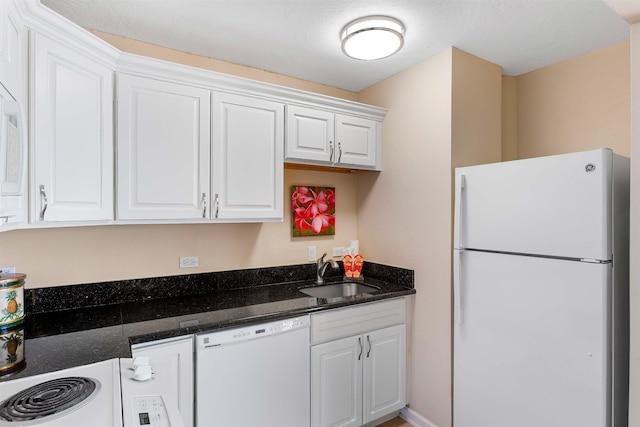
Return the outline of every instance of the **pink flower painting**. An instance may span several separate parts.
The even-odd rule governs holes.
[[[293,186],[291,198],[292,220],[292,237],[327,235],[335,235],[335,188],[329,187],[297,186]]]

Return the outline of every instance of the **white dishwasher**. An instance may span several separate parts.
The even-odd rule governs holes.
[[[196,335],[196,427],[308,427],[310,423],[310,321],[308,315],[289,319]]]

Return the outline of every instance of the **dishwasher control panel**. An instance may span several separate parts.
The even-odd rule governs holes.
[[[220,330],[198,334],[196,336],[197,347],[201,349],[214,347],[226,344],[254,339],[304,328],[309,328],[310,324],[309,315],[270,322],[230,329]]]

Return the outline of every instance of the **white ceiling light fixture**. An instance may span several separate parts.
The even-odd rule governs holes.
[[[385,58],[392,55],[400,50],[404,43],[404,27],[402,23],[396,19],[385,16],[369,16],[353,20],[345,26],[341,33],[342,47],[343,52],[348,56],[355,59],[364,60],[373,60]]]

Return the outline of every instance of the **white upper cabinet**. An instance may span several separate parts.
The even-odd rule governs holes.
[[[15,100],[22,102],[24,89],[23,86],[23,76],[25,75],[22,37],[23,31],[23,26],[14,5],[12,1],[2,0],[0,3],[0,82],[11,94]]]
[[[379,142],[377,138],[378,134],[377,130],[379,123],[372,120],[340,114],[336,114],[336,138],[337,144],[336,151],[334,155],[335,163],[339,166],[377,167],[377,150]]]
[[[381,123],[375,120],[344,114],[337,114],[329,111],[292,105],[287,105],[287,125],[286,162],[312,164],[350,168],[372,169],[376,170],[380,169],[381,136]]]
[[[32,136],[30,158],[32,183],[30,191],[30,222],[81,221],[113,220],[113,70],[93,60],[82,52],[68,47],[41,34],[33,32],[31,37],[30,126]]]
[[[149,220],[200,219],[209,217],[208,208],[210,204],[209,178],[210,146],[210,90],[143,77],[119,73],[117,84],[118,103],[117,108],[118,125],[117,160],[117,219],[124,220],[136,219]]]
[[[23,227],[50,227],[120,223],[243,222],[283,221],[284,206],[284,162],[349,169],[381,170],[381,125],[387,110],[383,108],[123,52],[43,5],[40,1],[0,0],[0,87],[5,98],[12,98],[22,106],[25,138],[23,191],[0,199],[0,231]]]
[[[283,158],[284,136],[284,104],[246,96],[214,92],[212,96],[212,191],[213,195],[212,218],[222,220],[259,221],[283,220]]]
[[[333,159],[335,142],[335,113],[296,106],[287,106],[287,132],[286,155],[287,160],[292,159],[301,159],[314,161],[324,163],[332,163]]]

